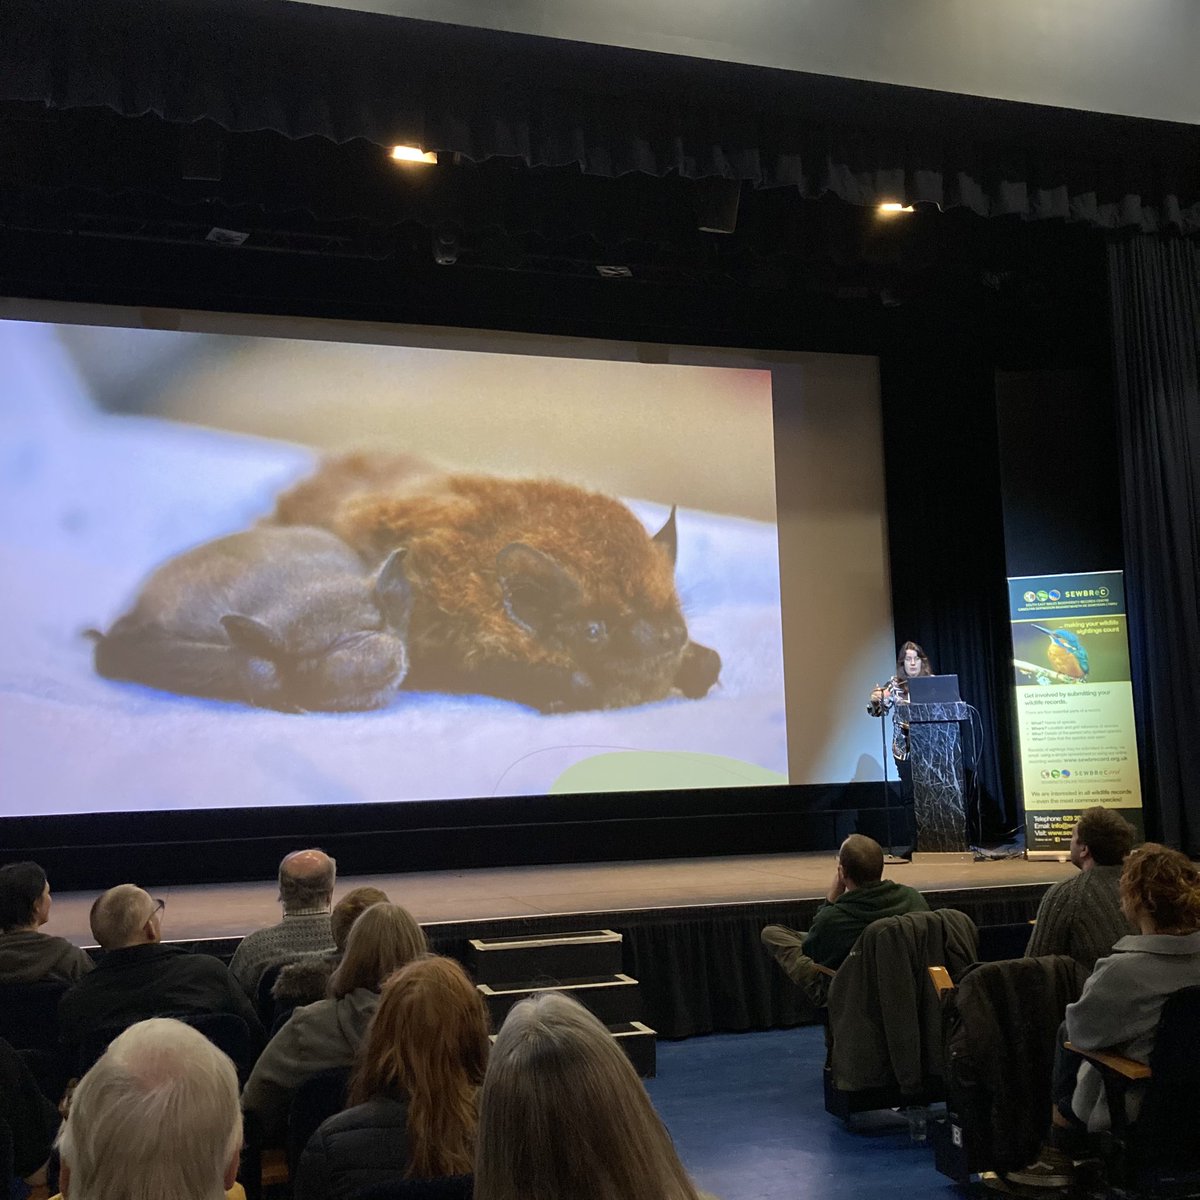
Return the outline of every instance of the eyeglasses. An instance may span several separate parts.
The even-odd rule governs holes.
[[[160,916],[164,912],[166,904],[166,900],[161,898],[157,898],[153,900],[154,906],[147,919],[150,920]]]

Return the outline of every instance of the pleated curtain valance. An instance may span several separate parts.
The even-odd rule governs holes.
[[[1002,101],[500,32],[275,0],[6,0],[0,11],[0,98],[62,109],[105,108],[127,117],[154,114],[171,123],[214,122],[232,133],[272,131],[285,137],[414,144],[478,161],[501,157],[610,177],[632,172],[695,179],[718,176],[764,187],[793,187],[806,199],[832,194],[858,206],[890,201],[966,208],[984,216],[1067,219],[1113,229],[1200,231],[1200,131],[1198,127]]]

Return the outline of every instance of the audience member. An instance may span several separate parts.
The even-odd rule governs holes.
[[[398,905],[382,903],[369,907],[352,925],[343,959],[330,978],[328,999],[296,1009],[285,1025],[273,1036],[256,1064],[244,1089],[243,1104],[248,1114],[253,1113],[270,1141],[283,1135],[293,1092],[303,1080],[322,1070],[352,1066],[379,1002],[380,988],[389,975],[428,950],[424,935],[412,915]]]
[[[1117,940],[1136,931],[1122,912],[1120,896],[1121,866],[1132,847],[1136,830],[1117,810],[1096,806],[1083,812],[1073,831],[1070,844],[1070,860],[1079,870],[1079,874],[1053,885],[1043,896],[1026,953],[1028,957],[1061,954],[1073,957],[1090,971],[1098,958],[1109,955]]]
[[[481,1094],[475,1173],[474,1200],[698,1200],[699,1195],[680,1162],[669,1135],[626,1056],[599,1020],[576,1002],[555,991],[522,1000],[511,1010],[493,1046]]]
[[[34,862],[20,862],[0,867],[0,983],[32,983],[47,980],[74,982],[93,968],[92,959],[82,950],[63,938],[42,933],[39,928],[47,923],[52,903],[49,884],[42,868]]]
[[[791,980],[799,985],[806,1000],[815,1009],[825,1006],[830,978],[816,968],[838,969],[866,927],[881,918],[928,910],[924,896],[909,886],[882,879],[884,856],[881,845],[865,835],[853,834],[846,838],[838,851],[836,872],[823,904],[819,907],[807,932],[795,931],[780,925],[769,925],[762,930],[760,939]]]
[[[6,1040],[0,1039],[0,1123],[7,1125],[12,1142],[12,1175],[34,1188],[46,1183],[46,1169],[59,1121],[57,1110],[43,1094],[25,1062]]]
[[[312,1003],[325,997],[329,978],[344,952],[351,927],[359,915],[374,904],[390,902],[387,894],[374,886],[362,886],[351,890],[332,908],[330,921],[334,950],[322,953],[310,953],[283,965],[271,989],[271,995],[276,1005],[276,1014],[289,1012],[296,1007]]]
[[[279,900],[283,907],[283,919],[275,925],[249,933],[242,939],[230,963],[230,969],[247,994],[254,999],[263,970],[274,964],[293,960],[307,953],[331,951],[334,946],[330,921],[330,908],[336,877],[336,861],[319,849],[306,849],[287,855],[279,865]]]
[[[489,1025],[484,1000],[461,967],[451,959],[427,956],[410,963],[386,981],[367,1037],[360,1049],[349,1093],[350,1109],[325,1121],[311,1139],[302,1157],[295,1184],[295,1200],[346,1200],[365,1187],[403,1178],[431,1178],[468,1175],[473,1171],[477,1117],[477,1096],[487,1062]]]
[[[236,1178],[242,1139],[242,1126],[235,1069],[229,1058],[189,1026],[170,1019],[152,1019],[136,1024],[120,1035],[82,1079],[72,1098],[70,1114],[59,1135],[62,1194],[66,1200],[221,1200]]]
[[[1081,1050],[1108,1050],[1145,1063],[1149,1060],[1161,1011],[1167,996],[1184,987],[1200,985],[1200,872],[1182,853],[1149,842],[1128,855],[1120,882],[1122,911],[1141,932],[1118,940],[1111,955],[1098,961],[1078,1001],[1068,1006],[1054,1072],[1051,1136],[1034,1165],[1007,1175],[1008,1180],[1021,1185],[1057,1189],[1071,1185],[1074,1160],[1069,1151],[1082,1131],[1095,1132],[1110,1128],[1110,1118],[1101,1076],[1095,1068],[1061,1046],[1065,1039]]]
[[[264,1032],[254,1009],[222,961],[210,955],[189,953],[185,948],[161,942],[164,904],[133,884],[122,884],[102,894],[91,907],[90,921],[92,933],[105,953],[95,968],[64,995],[59,1005],[59,1021],[64,1043],[75,1046],[100,1029],[127,1026],[146,1018],[168,1014],[230,1013],[244,1019],[256,1047],[264,1041]]]

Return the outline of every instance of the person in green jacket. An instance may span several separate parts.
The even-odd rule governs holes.
[[[818,908],[808,932],[797,931],[778,925],[767,925],[761,932],[762,943],[792,981],[798,985],[814,1010],[825,1006],[830,977],[818,968],[838,969],[866,927],[878,919],[929,909],[924,897],[912,887],[882,879],[884,850],[873,838],[853,833],[839,847],[836,872],[823,904]]]

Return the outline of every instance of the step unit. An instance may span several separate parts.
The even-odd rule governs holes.
[[[541,978],[565,980],[619,974],[623,969],[621,935],[611,930],[587,930],[578,932],[547,935],[527,935],[474,939],[469,941],[471,964],[474,978],[478,983],[501,984]]]
[[[477,987],[486,1001],[494,1028],[498,1029],[512,1007],[527,996],[553,991],[571,996],[607,1025],[635,1020],[641,1013],[640,987],[636,980],[622,973],[558,980],[544,977],[501,984],[477,983]]]
[[[639,983],[622,971],[622,936],[614,931],[602,929],[567,933],[471,939],[469,960],[479,992],[484,996],[495,1029],[499,1029],[511,1008],[524,997],[553,990],[574,997],[605,1024],[642,1078],[656,1074],[656,1032],[641,1021],[641,997]]]

